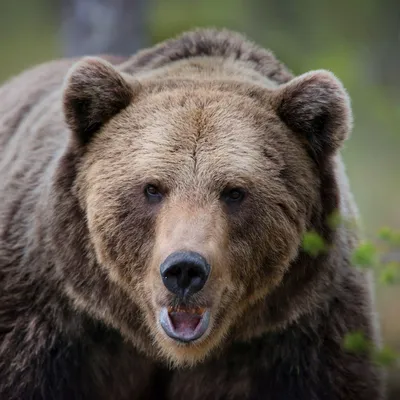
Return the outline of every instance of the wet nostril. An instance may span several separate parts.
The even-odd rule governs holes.
[[[188,271],[188,277],[191,278],[195,278],[201,276],[202,272],[197,269],[191,268]]]
[[[173,267],[169,270],[166,273],[167,276],[175,277],[179,277],[182,273],[181,269],[179,267],[175,266],[176,267]]]

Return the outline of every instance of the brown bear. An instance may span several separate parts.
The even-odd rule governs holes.
[[[328,218],[338,210],[347,218],[357,215],[338,150],[351,129],[351,112],[347,93],[332,73],[320,70],[295,77],[271,54],[235,32],[207,29],[189,32],[141,52],[120,63],[100,57],[56,61],[32,69],[7,82],[0,90],[0,399],[46,399],[152,399],[377,400],[382,398],[381,372],[366,353],[348,352],[342,342],[348,332],[361,331],[372,341],[378,342],[367,278],[349,264],[357,234],[344,223],[333,227]],[[311,229],[325,240],[325,251],[311,255],[302,248],[302,236]]]

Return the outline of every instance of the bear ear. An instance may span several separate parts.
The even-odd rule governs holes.
[[[129,105],[132,100],[134,93],[134,84],[130,83],[109,63],[99,58],[93,57],[86,57],[72,67],[67,77],[64,88],[63,99],[64,112],[67,124],[81,144],[85,144],[89,142],[94,133],[106,122],[123,109]]]
[[[314,158],[319,159],[336,151],[347,137],[351,129],[352,117],[349,98],[341,82],[330,72],[323,70],[319,70],[304,74],[279,87],[272,99],[272,104],[281,120],[292,130],[300,135],[306,142]]]

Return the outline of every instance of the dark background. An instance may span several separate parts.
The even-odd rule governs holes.
[[[200,26],[225,27],[241,31],[260,44],[270,49],[297,75],[309,70],[323,68],[331,70],[343,81],[351,96],[355,118],[355,126],[351,140],[345,146],[344,155],[356,200],[360,209],[366,237],[374,238],[379,228],[385,226],[400,229],[400,0],[395,0],[217,0],[0,0],[0,82],[37,63],[63,56],[102,53],[131,54],[141,47],[148,46],[188,29]],[[377,282],[377,297],[383,336],[386,343],[400,351],[400,286],[383,285]],[[400,399],[400,368],[390,368],[391,400]]]

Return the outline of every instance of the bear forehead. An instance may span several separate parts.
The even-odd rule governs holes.
[[[163,171],[170,174],[192,170],[195,166],[198,174],[210,174],[210,170],[220,171],[226,174],[232,173],[237,177],[250,178],[264,169],[267,162],[272,168],[274,164],[281,164],[279,147],[287,138],[279,119],[265,101],[231,91],[219,91],[200,87],[193,90],[181,89],[142,94],[128,107],[110,121],[102,130],[92,145],[92,153],[107,155],[107,159],[115,166],[125,164],[130,165],[135,171],[147,174]],[[265,148],[273,150],[274,156],[265,158]],[[280,136],[278,147],[275,139],[276,135]]]

